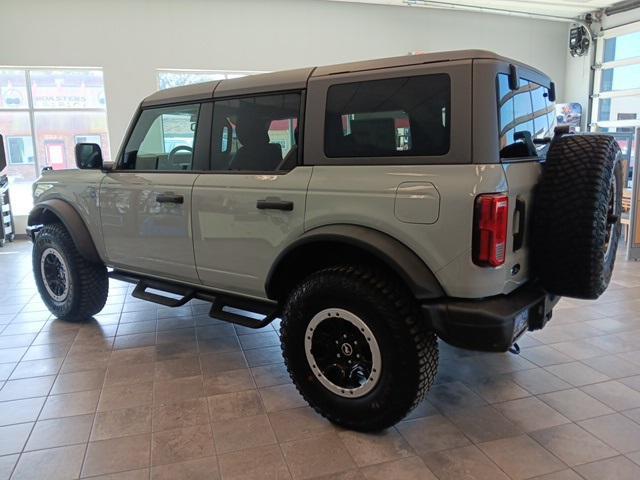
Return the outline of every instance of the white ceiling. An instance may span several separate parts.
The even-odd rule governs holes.
[[[465,0],[457,2],[448,0],[440,0],[436,1],[424,1],[423,3],[433,6],[467,6],[488,9],[496,9],[517,12],[566,17],[574,18],[586,13],[610,6],[618,2],[620,0],[499,0]],[[412,0],[330,0],[333,1],[396,5],[402,5],[406,6]],[[420,0],[415,3],[420,3]]]

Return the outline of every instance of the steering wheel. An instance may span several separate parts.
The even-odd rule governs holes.
[[[192,154],[193,154],[193,148],[186,145],[180,145],[175,147],[169,152],[168,157],[168,161],[172,162],[176,154],[180,151],[187,151]]]

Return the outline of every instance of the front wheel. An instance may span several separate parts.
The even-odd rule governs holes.
[[[83,258],[77,250],[73,241],[64,226],[58,223],[45,225],[34,240],[32,260],[34,276],[41,298],[51,312],[60,319],[76,321],[87,319],[101,311],[106,302],[108,294],[108,279],[106,267],[100,264],[92,263]]]
[[[433,382],[437,371],[438,352],[436,335],[427,328],[414,299],[393,276],[365,267],[341,266],[326,269],[312,274],[293,291],[285,306],[281,330],[283,356],[292,380],[306,401],[319,413],[335,423],[354,430],[373,431],[390,427],[399,421],[421,401]]]

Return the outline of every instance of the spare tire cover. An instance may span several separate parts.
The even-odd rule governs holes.
[[[620,218],[622,207],[622,165],[619,146],[613,137],[605,135],[586,134],[582,135],[567,135],[556,138],[550,146],[539,183],[536,188],[531,243],[533,268],[545,289],[557,295],[587,299],[597,299],[607,287],[611,278],[621,231]]]

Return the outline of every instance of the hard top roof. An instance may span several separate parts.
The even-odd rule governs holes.
[[[492,59],[525,66],[521,63],[485,50],[458,50],[433,53],[425,53],[361,61],[317,67],[311,67],[260,74],[231,79],[200,83],[161,90],[154,93],[144,99],[141,105],[148,106],[202,100],[265,92],[277,90],[291,90],[305,88],[309,78],[326,76],[353,72],[440,62],[477,59]],[[543,74],[532,67],[525,67]]]

